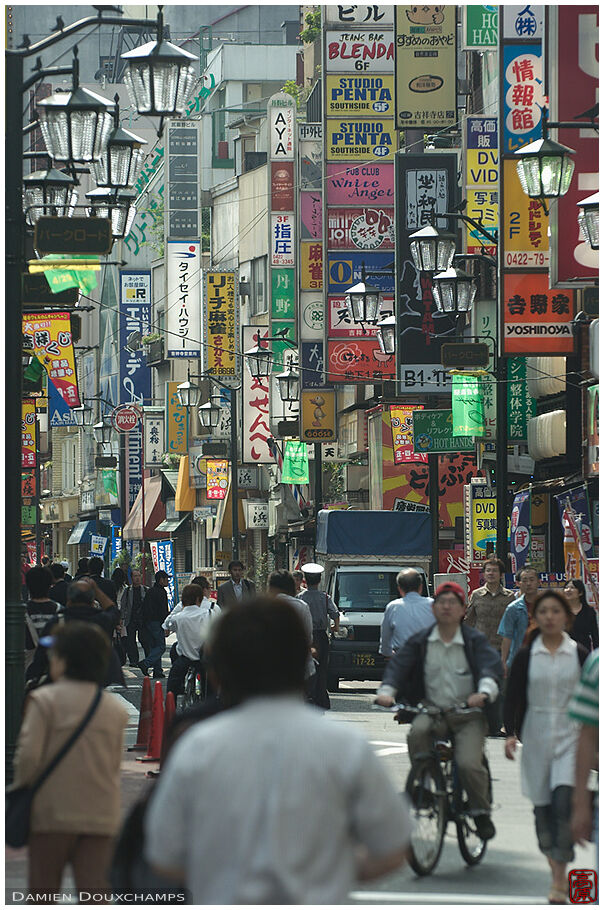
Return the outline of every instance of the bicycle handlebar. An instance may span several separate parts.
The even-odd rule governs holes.
[[[397,713],[401,711],[417,715],[424,714],[431,716],[437,716],[450,713],[459,714],[482,713],[483,709],[480,707],[470,707],[465,703],[461,705],[455,705],[445,708],[439,708],[435,706],[424,706],[422,705],[414,706],[398,703],[389,707],[384,707],[376,704],[372,705],[372,710],[386,711],[390,713]]]

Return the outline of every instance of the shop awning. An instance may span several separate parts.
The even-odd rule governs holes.
[[[190,485],[189,466],[189,457],[188,455],[181,458],[178,475],[175,502],[175,510],[181,512],[190,512],[195,508],[196,502],[196,490]]]
[[[67,545],[74,545],[90,543],[91,541],[91,537],[96,531],[96,520],[80,521],[73,530],[67,542]]]
[[[162,475],[144,478],[144,485],[145,539],[153,539],[159,532],[160,538],[164,538],[168,535],[158,531],[158,525],[165,520],[165,504],[161,501],[162,483]],[[143,540],[143,487],[141,486],[129,515],[123,528],[122,538],[126,540]]]
[[[159,524],[156,529],[157,532],[168,533],[174,533],[191,517],[189,513],[181,517],[173,519],[166,519]]]
[[[209,536],[210,539],[217,539],[221,538],[227,540],[232,538],[232,518],[231,495],[231,485],[229,484],[227,495],[224,500],[220,501],[217,514],[214,523],[214,528],[212,532]],[[239,531],[242,532],[246,530],[245,518],[242,498],[238,496],[238,505]]]
[[[172,489],[175,495],[177,488],[179,474],[179,470],[163,469],[162,468],[161,473],[167,483]],[[166,494],[167,498],[171,498],[170,497],[166,489]]]

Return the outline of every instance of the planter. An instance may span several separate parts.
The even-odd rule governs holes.
[[[160,340],[154,341],[149,344],[145,345],[145,358],[148,366],[156,365],[161,363],[165,360],[164,353],[164,342],[161,338]]]

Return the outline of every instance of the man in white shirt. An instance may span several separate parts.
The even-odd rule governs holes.
[[[435,624],[411,637],[388,663],[376,699],[377,704],[388,707],[394,705],[397,697],[409,705],[425,704],[444,709],[463,706],[483,708],[496,702],[502,675],[500,657],[483,633],[462,623],[465,612],[465,591],[454,582],[445,582],[436,589],[433,605]],[[496,834],[490,816],[491,809],[488,792],[488,773],[483,764],[484,739],[487,732],[487,722],[484,713],[459,714],[452,711],[439,716],[419,715],[414,719],[408,738],[409,752],[412,760],[416,754],[430,751],[435,737],[454,736],[455,757],[461,781],[466,792],[478,835],[486,841]]]
[[[390,602],[386,607],[381,627],[381,633],[379,651],[384,657],[389,658],[413,635],[434,624],[434,615],[432,609],[432,598],[422,596],[420,592],[422,588],[422,576],[414,568],[406,568],[399,572],[396,579],[400,597]]]
[[[182,609],[177,614],[171,613],[166,617],[162,627],[167,632],[176,632],[177,637],[175,657],[167,680],[167,691],[174,693],[175,697],[184,692],[184,679],[190,664],[200,661],[200,651],[207,637],[209,623],[215,610],[221,612],[204,594],[202,587],[191,584],[184,587],[182,594]]]
[[[149,803],[145,821],[145,857],[155,870],[180,882],[189,890],[193,904],[316,904],[327,905],[345,903],[356,883],[388,873],[403,864],[410,835],[409,811],[389,780],[386,770],[362,735],[345,724],[332,723],[303,703],[302,695],[308,650],[307,636],[293,607],[273,599],[260,599],[226,610],[214,626],[209,641],[210,659],[228,710],[193,727],[176,743]]]

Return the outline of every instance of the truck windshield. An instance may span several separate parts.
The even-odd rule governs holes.
[[[390,601],[400,596],[396,584],[397,571],[383,571],[349,572],[344,570],[337,573],[334,600],[340,611],[383,611]]]

